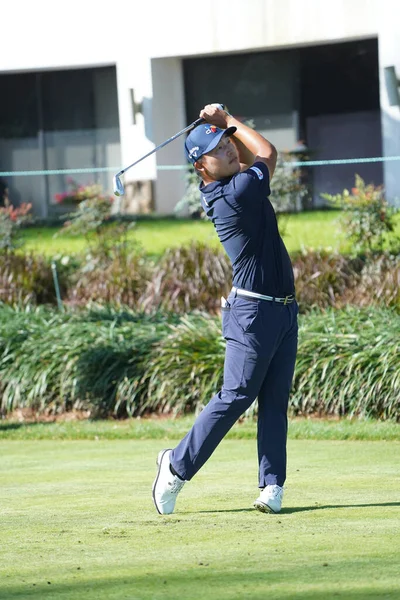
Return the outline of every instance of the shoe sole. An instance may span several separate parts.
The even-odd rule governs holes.
[[[160,514],[164,514],[159,510],[155,497],[155,489],[159,478],[161,467],[162,461],[166,453],[170,451],[172,449],[165,449],[159,453],[156,460],[156,464],[158,468],[157,474],[152,487],[152,496],[154,504],[158,513]]]
[[[274,511],[271,507],[266,504],[265,504],[260,501],[255,501],[253,505],[255,509],[259,510],[260,512],[272,514],[278,514],[279,511]]]

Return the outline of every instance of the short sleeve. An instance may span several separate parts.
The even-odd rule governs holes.
[[[256,162],[254,165],[242,172],[235,175],[232,179],[232,183],[234,190],[234,194],[237,198],[244,197],[262,195],[263,198],[270,195],[269,172],[267,165],[262,162]]]

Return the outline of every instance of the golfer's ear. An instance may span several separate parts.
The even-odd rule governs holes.
[[[200,174],[204,172],[204,168],[200,159],[199,160],[195,162],[193,166],[194,166],[195,170]]]

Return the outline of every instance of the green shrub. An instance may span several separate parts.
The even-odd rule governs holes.
[[[299,338],[300,342],[290,409],[296,414],[345,415],[400,420],[400,317],[389,310],[376,309],[358,310],[354,308],[340,311],[328,311],[324,313],[312,313],[302,320]]]
[[[117,312],[113,309],[97,309],[81,314],[58,313],[41,309],[23,312],[3,307],[0,311],[0,374],[1,412],[6,415],[16,408],[27,407],[40,412],[56,412],[77,408],[90,409],[92,416],[112,414],[116,416],[137,415],[153,412],[183,413],[201,409],[221,387],[224,356],[224,347],[219,319],[200,314],[183,317],[158,313],[151,315],[138,314],[128,310]],[[293,414],[347,415],[400,420],[400,370],[398,357],[400,353],[400,317],[390,310],[351,308],[340,311],[313,312],[300,318],[299,350],[290,409]]]
[[[143,408],[152,412],[158,412],[178,414],[200,410],[210,399],[221,386],[223,371],[223,362],[225,343],[221,335],[221,328],[219,320],[207,318],[200,316],[183,317],[180,323],[174,326],[170,326],[171,332],[162,340],[147,367],[150,372],[148,394],[148,399]]]
[[[30,203],[22,203],[19,207],[15,207],[7,201],[5,206],[0,208],[0,253],[3,254],[13,253],[18,248],[23,245],[23,242],[20,235],[22,226],[32,221],[32,215],[30,213],[32,206]]]
[[[378,250],[382,251],[385,244],[393,251],[398,253],[400,246],[400,240],[395,233],[395,215],[399,210],[389,205],[385,199],[383,186],[366,185],[361,176],[355,175],[355,185],[350,192],[346,189],[340,194],[333,195],[327,194],[320,194],[336,208],[340,208],[343,212],[339,220],[353,245],[354,253],[367,253]]]
[[[84,315],[54,314],[36,309],[33,314],[20,312],[14,324],[5,319],[0,320],[0,385],[1,397],[0,410],[4,415],[16,408],[30,408],[40,413],[45,412],[57,413],[72,409],[89,409],[93,416],[111,414],[126,416],[126,399],[121,398],[118,387],[130,380],[132,396],[128,399],[131,405],[135,403],[135,392],[141,390],[140,381],[145,373],[147,360],[154,343],[168,333],[164,323],[169,321],[167,315],[159,318],[135,315],[133,321],[119,315],[119,324],[106,318],[102,321],[102,311],[98,310]]]

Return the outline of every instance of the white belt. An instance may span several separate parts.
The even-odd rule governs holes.
[[[279,298],[261,294],[242,289],[237,288],[233,286],[231,291],[238,296],[248,297],[255,298],[263,300],[272,301],[284,304],[289,304],[296,300],[294,295],[290,295],[283,298]]]

